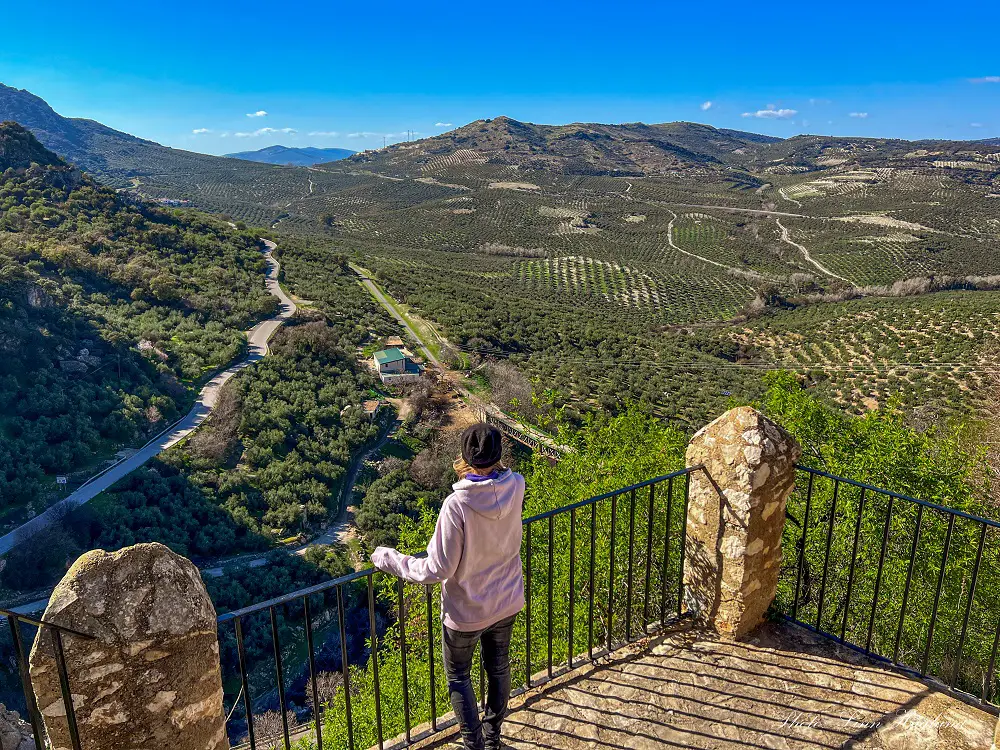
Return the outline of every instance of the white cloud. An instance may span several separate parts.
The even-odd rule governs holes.
[[[980,128],[984,127],[983,123],[977,122],[972,122],[971,124],[970,122],[970,127],[976,128]]]
[[[440,128],[448,128],[453,126],[452,123],[448,122],[437,122],[436,124],[435,122],[435,127]]]
[[[768,105],[768,109],[759,110],[755,112],[744,112],[741,116],[765,119],[789,119],[793,117],[797,114],[797,110],[793,109],[779,109],[772,105]]]
[[[308,133],[309,136],[320,137],[335,137],[339,136],[339,132],[335,131],[312,131]]]
[[[984,76],[986,77],[972,78],[968,81],[975,84],[994,83],[1000,83],[1000,76]]]
[[[700,107],[702,111],[706,111],[710,109],[713,105],[713,101],[704,101],[700,106]]]
[[[264,117],[268,115],[268,112],[264,110],[259,110],[252,113],[247,113],[246,116],[252,118],[260,117]]]
[[[824,105],[832,103],[831,100],[823,98],[810,98],[808,101],[809,104],[815,106],[820,105]]]
[[[868,116],[868,112],[850,112],[849,117],[853,118],[862,119],[866,119]]]
[[[255,137],[271,134],[275,134],[279,133],[286,134],[294,134],[299,132],[293,128],[280,128],[280,129],[265,127],[252,132],[237,132],[233,135],[240,138]]]
[[[379,135],[378,133],[363,131],[365,132],[359,132],[351,133],[346,136],[349,138],[370,138]]]
[[[213,131],[207,128],[199,128],[192,130],[192,135],[197,135],[210,133]]]

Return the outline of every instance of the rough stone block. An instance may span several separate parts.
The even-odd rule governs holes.
[[[759,626],[776,593],[781,557],[781,539],[785,516],[785,502],[794,485],[796,463],[802,450],[787,432],[749,406],[731,410],[697,432],[689,444],[686,457],[688,466],[703,464],[706,470],[692,473],[689,494],[685,556],[686,606],[724,637],[739,638]]]
[[[43,619],[96,637],[92,641],[66,634],[63,641],[74,708],[84,750],[228,750],[223,710],[223,698],[215,611],[195,565],[160,544],[142,544],[112,553],[96,549],[78,558],[54,591]],[[61,693],[51,630],[41,629],[30,656],[30,673],[53,750],[71,747],[66,712]]]
[[[34,750],[35,746],[30,727],[27,723],[21,720],[17,712],[7,710],[4,705],[0,703],[0,750]]]

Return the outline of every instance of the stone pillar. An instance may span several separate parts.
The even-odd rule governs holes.
[[[76,561],[54,591],[43,619],[96,637],[93,641],[66,634],[63,640],[73,704],[84,750],[228,750],[215,611],[195,565],[160,544],[142,544],[111,553],[101,550],[89,551]],[[30,671],[38,702],[53,750],[69,749],[71,745],[50,630],[40,630],[30,656]]]
[[[698,471],[691,474],[687,521],[684,578],[687,608],[725,638],[740,638],[759,626],[776,593],[781,557],[781,542],[786,500],[793,487],[795,475],[794,465],[801,453],[799,445],[783,429],[749,406],[729,411],[700,430],[690,441],[686,455],[687,466],[704,464],[707,471]]]

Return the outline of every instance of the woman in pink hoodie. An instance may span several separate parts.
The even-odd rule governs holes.
[[[501,466],[502,437],[498,430],[484,423],[470,426],[462,435],[462,456],[454,463],[459,479],[443,505],[425,557],[417,558],[381,546],[372,553],[372,563],[379,569],[417,584],[442,583],[443,655],[452,705],[459,720],[466,750],[499,750],[501,725],[506,716],[511,684],[509,651],[514,620],[525,604],[521,558],[524,477]],[[476,643],[482,642],[482,658],[488,679],[487,708],[481,721],[470,675]]]

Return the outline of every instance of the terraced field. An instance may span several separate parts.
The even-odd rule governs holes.
[[[657,141],[644,152],[631,139],[650,136],[639,128],[623,128],[625,141],[605,126],[556,132],[501,119],[471,125],[430,141],[416,141],[311,169],[260,166],[235,178],[220,167],[210,175],[143,175],[136,190],[152,196],[179,199],[287,234],[307,235],[339,253],[355,256],[395,294],[436,322],[459,348],[513,358],[537,378],[557,381],[558,401],[597,406],[612,398],[640,398],[669,411],[676,391],[700,384],[711,393],[750,392],[738,369],[785,364],[810,371],[832,397],[861,410],[896,395],[913,402],[934,395],[936,408],[967,408],[976,400],[978,353],[967,346],[941,358],[968,335],[992,342],[998,330],[989,291],[943,293],[961,314],[940,313],[922,297],[904,296],[942,288],[1000,289],[1000,149],[954,144],[807,137],[759,141],[691,125],[654,129],[655,139],[684,138],[683,152]],[[935,368],[889,355],[926,349]],[[583,139],[570,149],[566,137]]]
[[[681,382],[717,383],[722,372],[734,383],[709,386],[720,393],[752,391],[732,367],[786,364],[812,374],[830,396],[859,411],[896,396],[912,403],[932,401],[934,409],[967,409],[974,400],[981,354],[964,344],[968,336],[993,341],[998,329],[991,292],[942,294],[945,313],[923,298],[871,298],[878,289],[918,277],[975,277],[968,286],[1000,286],[985,278],[1000,274],[1000,199],[986,197],[1000,188],[997,176],[977,167],[973,180],[967,167],[865,166],[827,154],[824,169],[761,169],[757,174],[735,171],[726,176],[633,177],[563,174],[458,153],[432,160],[413,171],[327,164],[309,194],[289,200],[277,229],[323,237],[337,250],[358,255],[391,291],[438,323],[460,348],[514,357],[538,377],[559,371],[565,394],[592,400],[618,378],[618,390],[663,402]],[[635,384],[636,373],[657,365],[656,387]],[[867,298],[831,304],[829,295],[853,295],[852,286]],[[704,352],[715,358],[720,372],[707,376]],[[924,353],[933,367],[906,359],[906,352]],[[755,321],[737,330],[729,323],[747,316]],[[491,322],[471,325],[464,318],[486,316]],[[796,310],[781,310],[792,299]],[[629,356],[642,350],[641,363]]]
[[[750,325],[732,328],[726,335],[729,340],[742,346],[754,364],[786,367],[804,373],[839,402],[859,412],[897,399],[915,409],[934,414],[965,403],[975,406],[982,395],[986,370],[995,368],[996,347],[1000,339],[1000,293],[963,291],[937,293],[904,299],[876,298],[813,306],[771,315]]]

